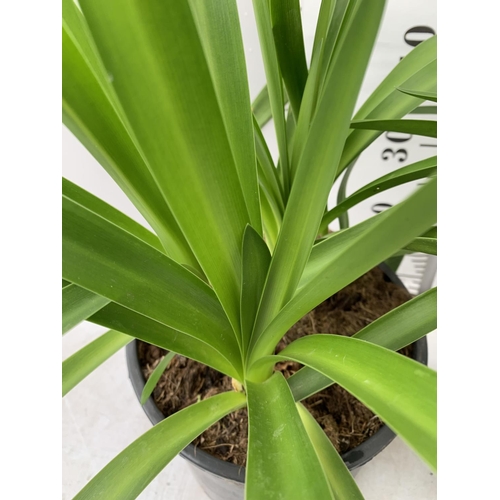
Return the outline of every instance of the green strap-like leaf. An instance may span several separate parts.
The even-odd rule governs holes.
[[[84,289],[72,283],[62,289],[62,333],[64,334],[71,329],[108,304],[111,300]]]
[[[435,62],[437,57],[437,36],[434,36],[421,43],[407,54],[394,68],[386,77],[363,104],[357,112],[354,119],[359,120],[377,117],[371,116],[376,109],[389,98],[398,98],[400,93],[396,88],[402,86],[404,82],[409,81],[430,64]],[[412,100],[416,105],[420,105],[418,101]]]
[[[288,378],[287,381],[294,398],[297,402],[301,401],[313,395],[334,384],[333,380],[319,372],[307,366],[305,366]]]
[[[334,59],[341,49],[342,45],[342,39],[350,31],[356,10],[359,6],[359,0],[335,0],[330,8],[331,12],[324,42],[324,49],[321,58],[319,73],[319,85],[322,92],[329,73],[332,69]]]
[[[324,45],[326,38],[330,22],[334,7],[336,3],[336,0],[322,0],[318,17],[311,59],[312,62],[319,57],[321,57],[319,53],[322,45]]]
[[[83,58],[88,68],[93,74],[98,81],[101,88],[118,112],[119,104],[114,93],[104,66],[85,19],[74,0],[62,0],[62,23],[64,32],[69,36]]]
[[[336,56],[342,53],[345,38],[352,28],[352,24],[356,19],[355,15],[359,7],[358,0],[337,0],[333,2],[323,2],[321,7],[318,21],[321,25],[320,29],[321,37],[316,36],[311,68],[304,96],[296,135],[293,146],[293,155],[291,163],[292,178],[295,176],[299,161],[306,143],[312,118],[316,110],[317,104],[324,92],[326,82],[331,76],[330,69],[335,66]],[[326,24],[325,29],[322,24]]]
[[[165,251],[158,237],[140,224],[105,202],[67,179],[62,178],[62,194],[66,197],[119,227],[164,253]]]
[[[245,403],[245,396],[241,393],[230,392],[217,395],[188,407],[167,418],[155,426],[131,444],[115,458],[91,480],[75,498],[75,500],[83,500],[98,499],[107,500],[111,499],[130,500],[135,499],[167,464],[184,448],[195,438],[211,425],[229,413],[242,407]]]
[[[419,106],[412,111],[408,113],[411,114],[421,114],[436,115],[437,113],[437,106]]]
[[[243,381],[242,375],[236,368],[232,366],[231,362],[212,346],[205,341],[202,337],[198,338],[168,327],[163,324],[146,317],[131,310],[114,303],[111,303],[87,319],[88,321],[129,335],[141,340],[197,361],[213,368],[218,371],[238,380]]]
[[[434,330],[437,328],[437,288],[433,288],[412,299],[379,318],[364,328],[353,337],[370,342],[395,351],[400,349],[408,345]]]
[[[363,497],[353,477],[347,467],[330,440],[315,419],[303,405],[299,403],[297,407],[304,426],[313,445],[322,467],[328,480],[335,499],[346,500],[363,500]]]
[[[124,3],[120,0],[80,0],[81,6],[107,69],[113,76],[113,85],[154,177],[208,279],[219,298],[235,330],[239,330],[239,304],[241,261],[241,244],[244,228],[250,221],[228,136],[210,71],[189,3],[175,0],[131,0]]]
[[[265,185],[261,181],[260,185],[262,218],[263,218],[265,241],[272,252],[275,246],[281,225],[282,215],[280,210],[277,205],[274,197],[270,194]]]
[[[374,321],[352,337],[362,339],[392,350],[398,350],[414,342],[437,328],[437,289],[433,288],[398,307]],[[287,380],[296,401],[302,400],[316,393],[332,384],[331,379],[305,366]]]
[[[281,373],[276,373],[264,383],[258,384],[247,381],[249,432],[245,499],[250,500],[274,500],[278,498],[301,499],[333,499],[330,489],[321,465],[301,420],[296,406],[285,379]]]
[[[399,185],[433,175],[436,171],[437,165],[437,157],[434,156],[401,168],[387,174],[362,187],[326,213],[323,217],[320,227],[320,232],[327,232],[328,224],[352,207],[372,196]]]
[[[128,343],[134,338],[112,330],[107,332],[81,349],[65,360],[62,364],[62,395],[64,396],[100,365]]]
[[[362,223],[333,235],[322,242],[314,246],[310,261],[311,267],[307,273],[307,279],[298,290],[295,295],[279,312],[260,337],[252,354],[254,360],[272,351],[280,339],[293,324],[320,303],[386,259],[433,225],[436,221],[436,181],[434,177],[403,202]]]
[[[155,387],[162,375],[168,367],[173,358],[176,354],[175,352],[169,351],[158,364],[154,370],[149,377],[143,389],[140,400],[140,401],[143,406],[151,395]]]
[[[417,237],[410,243],[405,246],[404,250],[412,252],[419,252],[428,254],[433,255],[437,255],[437,238],[425,237]]]
[[[298,117],[301,105],[302,95],[304,91],[308,73],[306,61],[299,0],[270,0],[269,4],[271,13],[272,27],[277,56],[281,72],[293,112],[296,118]]]
[[[358,129],[399,132],[409,134],[437,138],[437,122],[430,120],[411,120],[363,120],[351,122],[351,128]]]
[[[239,22],[236,0],[189,0],[202,42],[230,143],[252,226],[260,235],[262,228],[258,190],[256,159],[253,138],[253,127],[244,50]]]
[[[437,400],[437,379],[436,372],[421,364],[404,356],[363,340],[335,335],[312,335],[298,339],[281,351],[279,355],[262,358],[259,364],[271,363],[277,360],[291,360],[307,365],[338,383],[373,411],[435,470],[436,466]]]
[[[285,100],[277,52],[273,36],[271,17],[268,0],[253,0],[253,4],[256,21],[267,82],[267,88],[277,139],[280,158],[279,165],[285,194],[289,193],[289,167],[286,134],[286,127],[284,111]]]
[[[381,222],[385,227],[385,216],[380,218],[381,213],[368,219],[346,230],[340,231],[330,234],[314,246],[296,292],[299,292],[313,279],[319,278],[329,266],[329,262],[336,258],[337,251],[342,252],[343,246],[351,244],[359,237],[367,236],[370,231],[375,238],[377,230],[375,227]],[[403,217],[402,213],[406,213],[408,210],[400,205],[408,203],[412,206],[413,202],[408,201],[417,194],[415,193],[399,204],[402,211],[399,215],[393,214],[395,225],[400,224],[400,217]],[[432,237],[425,232],[420,232],[416,231],[412,231],[412,235]],[[395,254],[393,251],[391,255],[383,257],[381,261],[375,262],[374,265],[377,265],[386,258]],[[410,216],[418,218],[420,208]],[[429,198],[434,205],[436,201],[434,196],[434,199]],[[436,182],[435,178],[431,178],[432,180],[434,187]],[[415,236],[408,236],[411,242]],[[386,230],[390,230],[388,225]]]
[[[269,149],[261,130],[261,129],[254,117],[254,131],[255,145],[257,158],[261,168],[259,178],[274,199],[274,203],[279,207],[281,215],[284,213],[283,191],[279,181],[278,172],[274,165]]]
[[[293,111],[291,107],[289,107],[286,113],[286,131],[288,150],[289,158],[291,157],[292,149],[292,143],[294,135],[296,128],[296,119],[294,115]]]
[[[259,126],[262,127],[272,118],[272,114],[267,84],[259,93],[252,103],[251,107],[255,118]]]
[[[428,101],[437,102],[437,93],[423,90],[411,90],[406,88],[398,87],[398,89],[397,90],[408,95],[421,99],[428,100]]]
[[[212,289],[204,282],[186,269],[152,247],[111,223],[63,196],[63,277],[83,287],[145,316],[210,343],[232,361],[239,363],[239,350],[235,336],[220,304]]]
[[[343,203],[347,196],[346,192],[347,190],[347,184],[351,174],[356,164],[356,160],[354,160],[348,168],[347,168],[341,181],[337,195],[337,207]],[[349,228],[349,222],[348,213],[346,209],[344,212],[339,215],[339,225],[341,230]],[[325,217],[329,212],[323,217],[320,227],[320,233],[328,233],[328,221],[325,225]]]
[[[344,43],[336,59],[335,68],[326,84],[323,97],[318,106],[296,174],[285,213],[282,226],[271,264],[252,340],[254,344],[263,331],[280,310],[293,296],[310,253],[311,247],[315,239],[334,176],[335,167],[340,157],[341,149],[346,137],[359,88],[361,84],[377,32],[385,2],[381,0],[362,0],[354,15],[350,31],[344,38]],[[357,59],[356,64],[352,64],[353,58]]]
[[[371,119],[399,119],[420,105],[423,101],[414,97],[406,95],[398,91],[397,87],[404,84],[413,88],[418,88],[425,90],[434,91],[436,87],[437,73],[437,58],[436,54],[437,38],[434,36],[418,45],[403,58],[375,90],[356,113],[353,120],[357,121]],[[349,164],[380,135],[381,131],[351,130],[345,144],[336,177],[338,177]]]
[[[433,227],[413,240],[409,243],[403,248],[394,254],[393,258],[402,258],[406,255],[413,253],[418,252],[426,253],[432,255],[437,255],[437,226],[433,226]]]
[[[243,354],[247,352],[248,346],[250,341],[255,319],[262,293],[271,257],[267,245],[251,226],[247,226],[245,231],[243,240],[242,263],[242,283],[241,306],[241,323]]]
[[[317,57],[313,59],[306,84],[302,101],[300,113],[297,122],[291,147],[290,163],[291,167],[291,177],[294,178],[308,135],[311,123],[317,103],[319,88],[319,70],[323,46],[322,42],[319,47],[319,53]]]
[[[62,47],[63,95],[63,122],[104,168],[134,204],[153,228],[168,253],[174,260],[200,268],[180,229],[149,171],[125,120],[107,73],[91,65],[83,49],[75,42],[75,38],[65,25],[63,29]],[[65,4],[69,3],[74,7],[72,0],[67,0]],[[82,16],[78,10],[77,18]]]
[[[433,238],[437,239],[438,234],[438,230],[437,225],[435,226],[433,226],[426,231],[422,234],[420,236],[424,238]]]

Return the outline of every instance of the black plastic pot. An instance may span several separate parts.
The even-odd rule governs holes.
[[[179,454],[189,461],[194,475],[208,496],[214,500],[244,500],[244,488],[245,468],[219,459],[190,444]],[[385,424],[372,436],[360,445],[341,456],[351,473],[368,462],[383,450],[394,439],[395,435]],[[139,400],[143,390],[145,382],[139,363],[137,351],[137,341],[132,341],[126,348],[126,355],[129,374],[134,390]],[[142,408],[154,426],[165,418],[154,402],[153,397],[150,397]],[[427,364],[428,355],[426,338],[424,337],[413,344],[414,348],[412,355],[413,359],[423,364]],[[394,272],[384,265],[379,265],[385,274],[393,283],[405,287]]]

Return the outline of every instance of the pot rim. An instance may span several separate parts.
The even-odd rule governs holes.
[[[240,483],[245,483],[245,467],[224,461],[196,447],[191,443],[180,452],[181,456],[200,468],[217,476]],[[352,471],[367,463],[386,448],[397,435],[385,424],[378,431],[361,444],[349,451],[341,455],[348,469]],[[137,353],[137,340],[135,339],[126,346],[126,358],[129,376],[135,393],[139,401],[146,382],[141,370]],[[154,426],[166,418],[157,407],[151,395],[143,406],[144,412]],[[427,366],[428,356],[427,338],[423,337],[414,343],[413,359]],[[392,282],[405,288],[402,282],[393,271],[384,264],[378,265]]]

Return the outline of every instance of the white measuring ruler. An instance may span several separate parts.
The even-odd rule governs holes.
[[[436,0],[388,0],[383,22],[358,101],[359,107],[394,66],[419,43],[436,33]],[[390,132],[382,134],[361,156],[352,172],[347,185],[347,196],[369,182],[398,168],[435,155],[437,146],[436,139]],[[405,256],[396,273],[412,294],[418,294],[432,287],[436,277],[436,257],[420,253]],[[352,226],[401,201],[409,195],[423,181],[415,181],[378,194],[361,203],[349,210],[349,219]],[[329,206],[335,206],[338,182],[330,195]],[[435,115],[413,115],[414,118],[435,119]],[[303,8],[307,8],[307,2],[303,2]],[[333,229],[338,228],[332,224]]]

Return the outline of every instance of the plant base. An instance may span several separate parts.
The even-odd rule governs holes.
[[[375,268],[324,302],[294,325],[277,347],[278,352],[298,337],[313,333],[333,333],[351,336],[375,319],[408,300],[411,296],[391,271],[385,268]],[[352,471],[368,461],[392,441],[394,434],[369,410],[341,387],[335,385],[305,400],[305,404],[323,428]],[[193,472],[211,498],[238,500],[243,498],[244,466],[246,462],[247,440],[247,413],[245,408],[226,417],[207,430],[181,453],[195,465]],[[204,399],[221,392],[232,390],[231,379],[210,368],[177,355],[159,382],[152,396],[144,408],[153,423],[195,402],[199,398]],[[131,379],[139,395],[148,376],[166,351],[142,342],[135,342],[126,347]],[[404,349],[403,353],[423,363],[427,362],[426,340],[422,339],[416,343]],[[291,363],[280,363],[277,367],[287,377],[299,369],[301,365]]]

